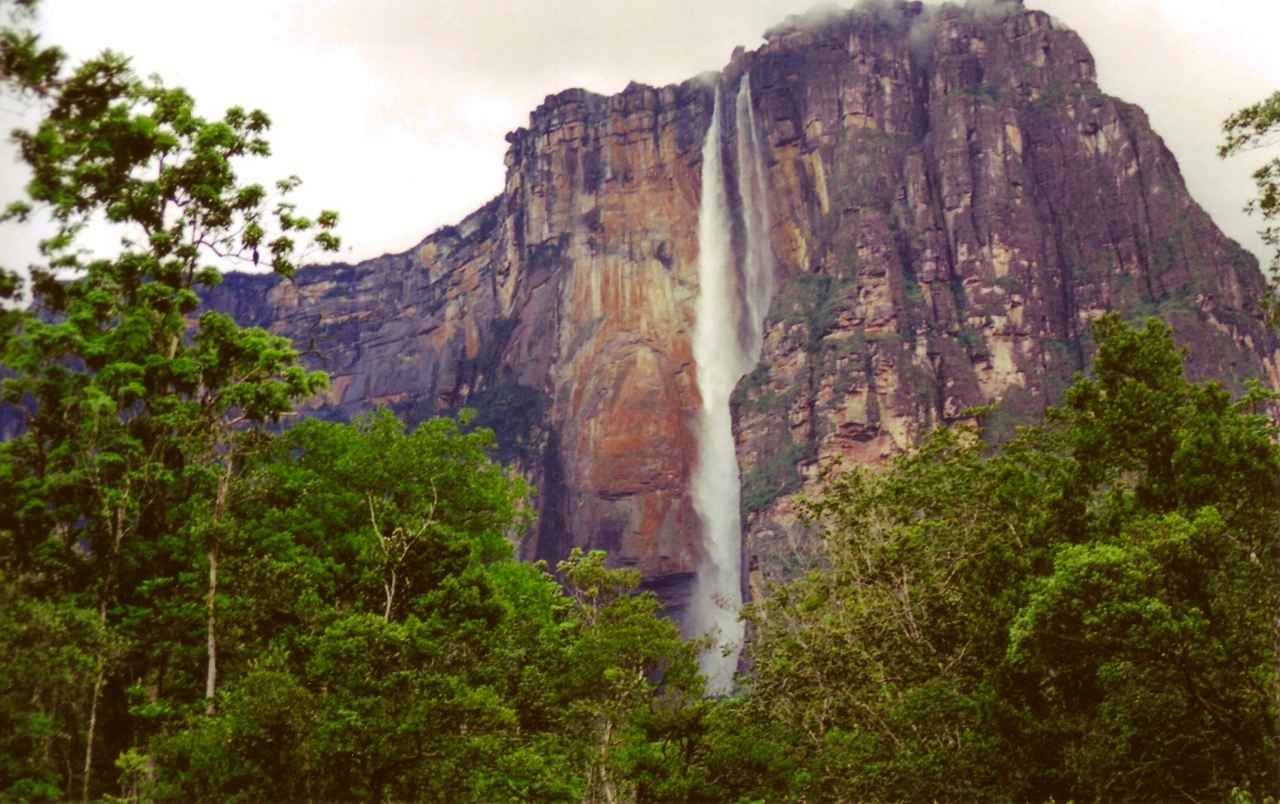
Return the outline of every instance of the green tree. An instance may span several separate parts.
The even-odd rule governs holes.
[[[20,580],[0,573],[0,643],[5,649],[6,660],[0,664],[0,801],[71,800],[81,791],[72,788],[73,777],[64,770],[80,756],[73,756],[74,736],[84,726],[89,701],[85,691],[92,688],[100,661],[114,659],[122,648],[94,611],[65,602],[37,598],[29,595]]]
[[[791,767],[791,795],[829,799],[1119,799],[1226,798],[1236,786],[1254,796],[1274,794],[1277,784],[1277,645],[1280,640],[1280,456],[1273,427],[1255,411],[1270,395],[1257,390],[1234,404],[1220,385],[1187,383],[1169,329],[1153,319],[1137,333],[1112,315],[1095,322],[1097,379],[1078,378],[1046,426],[1027,430],[993,454],[971,429],[941,430],[882,474],[858,470],[829,477],[823,494],[804,506],[820,537],[819,569],[750,611],[755,679],[740,716],[748,723],[769,722]]]
[[[1280,214],[1280,157],[1276,157],[1257,169],[1253,175],[1258,191],[1258,197],[1250,201],[1246,208],[1249,213],[1257,213],[1266,224],[1261,233],[1265,243],[1278,249],[1272,260],[1268,294],[1264,300],[1264,309],[1273,328],[1280,325],[1280,229],[1273,223]],[[1242,109],[1229,117],[1223,124],[1225,141],[1219,148],[1219,156],[1225,158],[1245,151],[1274,146],[1280,139],[1280,91],[1265,100]]]
[[[8,91],[18,95],[44,97],[53,92],[66,57],[59,48],[43,46],[38,35],[26,27],[35,15],[39,0],[0,0],[0,13],[7,16],[9,23],[0,30],[0,81]]]
[[[233,485],[227,513],[237,540],[224,589],[231,680],[213,717],[192,713],[153,742],[148,756],[158,766],[154,797],[184,800],[329,800],[552,801],[626,799],[670,783],[660,759],[673,724],[700,699],[695,646],[682,643],[675,625],[659,618],[656,598],[632,593],[639,579],[635,571],[606,569],[603,554],[575,554],[560,566],[566,589],[540,568],[515,562],[509,540],[528,520],[525,485],[487,457],[494,439],[487,429],[463,434],[452,419],[429,420],[411,434],[384,410],[350,426],[304,421],[255,458]]]
[[[306,420],[254,456],[232,485],[227,515],[234,541],[224,587],[230,681],[212,718],[191,712],[149,747],[159,775],[151,795],[182,800],[265,800],[466,799],[478,775],[506,756],[516,719],[510,698],[531,623],[550,624],[552,588],[533,568],[515,563],[506,536],[523,527],[525,486],[484,456],[493,443],[488,430],[462,435],[452,419],[431,420],[412,432],[383,410],[350,426]]]
[[[336,214],[327,211],[314,220],[297,215],[287,198],[298,179],[280,182],[273,197],[261,186],[239,184],[233,164],[237,158],[268,155],[266,114],[232,107],[220,121],[199,117],[187,92],[134,76],[126,59],[109,51],[67,72],[60,51],[42,47],[31,32],[12,25],[0,33],[0,75],[10,90],[34,99],[45,114],[36,129],[13,134],[32,173],[27,200],[10,204],[4,218],[23,222],[38,211],[50,218],[55,232],[40,243],[41,263],[31,267],[32,307],[6,310],[0,337],[0,365],[9,370],[1,399],[26,412],[26,433],[0,446],[7,569],[37,595],[93,608],[104,625],[119,632],[130,609],[146,608],[147,585],[156,567],[168,560],[192,568],[204,563],[205,697],[211,702],[216,692],[218,563],[227,490],[244,429],[274,422],[325,383],[324,375],[302,371],[288,342],[256,329],[241,329],[228,315],[200,310],[199,291],[217,285],[228,262],[258,262],[261,249],[276,272],[289,275],[299,255],[295,238],[310,234],[314,247],[334,251]],[[85,723],[67,738],[84,745],[83,796],[90,796],[100,716],[118,717],[122,707],[102,700],[119,686],[119,668],[101,654]],[[78,234],[97,217],[120,229],[123,248],[113,257],[89,257],[77,244]],[[164,677],[164,658],[134,650],[121,657],[143,676]],[[34,4],[23,1],[10,9],[18,23]],[[14,297],[18,282],[8,273],[3,290]],[[137,646],[139,634],[122,634]],[[128,733],[117,723],[111,735]]]
[[[129,800],[609,800],[669,797],[688,787],[666,765],[703,717],[695,645],[685,645],[652,594],[636,594],[637,573],[606,568],[603,554],[575,555],[559,568],[571,594],[542,569],[514,561],[510,541],[528,523],[527,486],[485,456],[496,446],[488,429],[463,434],[452,419],[427,421],[412,433],[385,411],[345,426],[310,421],[279,434],[274,426],[326,379],[302,370],[288,342],[201,307],[201,293],[219,283],[224,265],[263,262],[286,277],[294,271],[302,236],[322,251],[337,249],[334,213],[302,218],[287,200],[298,180],[277,183],[274,194],[236,180],[236,159],[268,155],[266,115],[233,107],[219,121],[200,118],[186,92],[134,76],[125,58],[108,52],[67,72],[64,56],[15,24],[0,32],[0,80],[46,112],[37,129],[14,134],[32,174],[27,200],[9,205],[4,218],[20,222],[44,213],[55,225],[30,276],[31,309],[4,308],[0,331],[3,401],[24,413],[26,430],[0,447],[0,644],[14,659],[0,673],[0,791],[12,798],[93,798],[116,790]],[[99,219],[120,229],[122,248],[114,257],[90,257],[76,245],[82,230]],[[0,293],[13,300],[22,290],[17,274],[4,273]],[[17,0],[6,6],[21,23],[35,3]]]
[[[660,617],[661,605],[653,593],[633,594],[642,579],[638,570],[608,568],[603,551],[584,552],[577,548],[557,568],[566,581],[569,602],[564,623],[569,641],[556,680],[562,687],[562,717],[580,744],[585,774],[584,802],[607,802],[672,799],[672,740],[702,696],[706,680],[698,673],[697,654],[706,643],[683,641],[675,624]]]

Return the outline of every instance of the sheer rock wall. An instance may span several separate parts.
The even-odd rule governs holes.
[[[767,148],[772,239],[782,284],[766,325],[764,355],[734,396],[735,428],[743,474],[745,585],[755,595],[803,561],[805,536],[792,504],[825,461],[878,465],[939,423],[957,421],[966,409],[999,402],[985,422],[997,439],[1038,418],[1091,359],[1088,322],[1112,308],[1136,322],[1153,314],[1172,324],[1194,380],[1217,379],[1238,391],[1252,377],[1280,389],[1280,342],[1260,324],[1257,306],[1265,285],[1254,258],[1223,235],[1187,193],[1177,164],[1140,109],[1099,91],[1091,56],[1077,35],[1013,1],[982,11],[899,2],[869,5],[826,19],[794,20],[770,31],[757,52],[736,51],[723,73],[659,89],[634,84],[612,98],[574,89],[550,97],[510,139],[503,193],[455,227],[441,229],[412,251],[359,264],[304,268],[292,282],[236,274],[214,293],[211,303],[293,338],[333,383],[312,413],[341,419],[386,404],[412,420],[470,405],[503,438],[502,454],[538,486],[539,523],[519,546],[523,556],[557,561],[574,546],[609,549],[617,562],[639,568],[678,614],[699,553],[699,528],[687,494],[699,397],[690,343],[697,286],[697,237],[701,152],[716,81],[730,94],[748,69]]]

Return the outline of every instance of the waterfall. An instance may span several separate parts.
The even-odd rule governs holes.
[[[744,634],[738,616],[741,603],[741,564],[740,473],[732,430],[730,397],[737,383],[758,361],[762,343],[762,325],[773,290],[773,259],[768,237],[768,214],[763,159],[751,104],[749,80],[744,74],[736,100],[738,188],[743,207],[745,240],[741,272],[733,251],[732,222],[721,147],[720,91],[717,86],[712,117],[702,154],[702,194],[698,226],[700,292],[696,306],[693,351],[702,403],[696,464],[691,487],[693,504],[702,526],[703,553],[686,626],[696,636],[712,633],[716,643],[701,656],[701,669],[708,677],[708,693],[721,695],[729,690]]]
[[[725,693],[731,682],[743,630],[737,614],[741,604],[740,557],[739,471],[731,425],[729,398],[741,374],[731,275],[734,267],[730,215],[721,153],[720,92],[717,86],[711,121],[702,153],[702,195],[699,213],[699,286],[693,342],[693,353],[702,405],[698,438],[698,454],[691,487],[693,504],[702,526],[703,553],[699,565],[688,625],[695,636],[712,632],[717,642],[701,656],[701,670],[709,677],[708,692]]]
[[[754,369],[759,360],[763,343],[763,324],[775,291],[775,267],[769,231],[770,227],[767,188],[763,151],[751,101],[751,91],[748,73],[744,73],[740,82],[736,105],[737,137],[738,188],[743,208],[745,239],[743,274],[745,298],[745,318],[743,332],[745,373]]]

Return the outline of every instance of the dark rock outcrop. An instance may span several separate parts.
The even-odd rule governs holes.
[[[1089,321],[1111,309],[1135,320],[1154,314],[1172,323],[1194,379],[1218,379],[1235,390],[1254,377],[1280,389],[1280,342],[1261,325],[1256,304],[1265,287],[1254,258],[1223,235],[1189,196],[1173,158],[1140,110],[1098,90],[1091,55],[1076,34],[1013,2],[971,9],[878,3],[822,20],[796,20],[772,30],[758,52],[737,52],[722,75],[658,89],[633,84],[613,98],[573,89],[549,98],[510,139],[503,193],[457,226],[439,230],[410,252],[362,263],[301,269],[293,282],[235,274],[212,295],[212,304],[294,339],[312,367],[330,372],[332,389],[312,408],[315,415],[341,418],[387,404],[412,420],[472,405],[504,440],[503,455],[538,485],[539,524],[520,547],[524,557],[557,560],[573,546],[606,548],[621,563],[638,567],[677,609],[699,554],[698,524],[687,495],[699,394],[690,346],[697,275],[701,148],[711,112],[714,80],[731,92],[748,70],[767,147],[773,246],[784,281],[768,320],[762,362],[735,393],[735,422],[743,473],[745,548],[754,593],[766,577],[785,577],[804,541],[791,504],[820,462],[839,456],[862,465],[880,462],[968,408],[1000,402],[989,423],[997,438],[1038,417],[1090,361]]]

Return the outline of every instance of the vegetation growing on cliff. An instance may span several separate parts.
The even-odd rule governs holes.
[[[274,426],[325,379],[302,371],[289,343],[200,308],[194,291],[219,281],[212,255],[251,258],[263,247],[277,272],[292,271],[297,233],[319,229],[318,246],[335,247],[329,212],[311,222],[235,178],[232,159],[266,151],[264,114],[233,109],[220,122],[200,119],[186,93],[134,78],[123,58],[107,55],[63,76],[61,55],[16,28],[0,35],[0,80],[49,106],[47,121],[21,141],[36,175],[29,194],[59,225],[35,277],[36,308],[3,312],[0,361],[9,372],[3,402],[28,410],[28,432],[0,445],[0,800],[437,801],[1264,800],[1280,791],[1277,658],[1280,633],[1280,454],[1258,390],[1234,402],[1218,384],[1188,384],[1168,328],[1152,320],[1137,332],[1112,315],[1094,323],[1096,380],[1077,379],[1049,420],[992,451],[971,428],[942,429],[882,472],[833,473],[803,511],[821,537],[814,570],[750,609],[749,669],[732,699],[702,700],[696,643],[685,643],[631,570],[608,568],[604,554],[575,552],[551,573],[513,560],[509,538],[528,524],[528,488],[494,460],[494,433],[467,419],[429,419],[411,431],[385,410],[346,425],[307,420],[287,430]],[[75,234],[97,212],[133,231],[117,258],[83,261]],[[794,486],[795,445],[760,463],[746,506]],[[546,403],[500,385],[481,416],[508,420],[518,449],[530,430],[513,412]],[[797,303],[788,311],[813,334],[831,306]]]
[[[1234,403],[1220,385],[1187,383],[1169,328],[1152,319],[1138,332],[1113,315],[1095,322],[1097,379],[1078,378],[1050,419],[992,451],[973,428],[941,429],[881,473],[862,470],[826,476],[822,494],[804,503],[805,515],[821,536],[813,570],[749,609],[748,672],[736,697],[689,713],[681,752],[669,759],[665,801],[1273,800],[1280,789],[1278,750],[1280,607],[1280,458],[1275,427],[1259,411],[1273,395],[1257,390]]]
[[[1268,395],[1257,391],[1234,404],[1218,385],[1186,383],[1168,328],[1153,320],[1137,333],[1112,315],[1095,323],[1097,380],[1078,379],[1046,426],[1030,429],[991,455],[973,429],[941,430],[881,475],[858,471],[831,478],[805,511],[821,532],[820,568],[751,611],[756,636],[749,648],[754,670],[741,715],[796,767],[790,794],[820,800],[1125,800],[1226,799],[1237,785],[1259,797],[1277,792],[1277,641],[1280,637],[1280,457],[1273,427],[1253,409]]]

